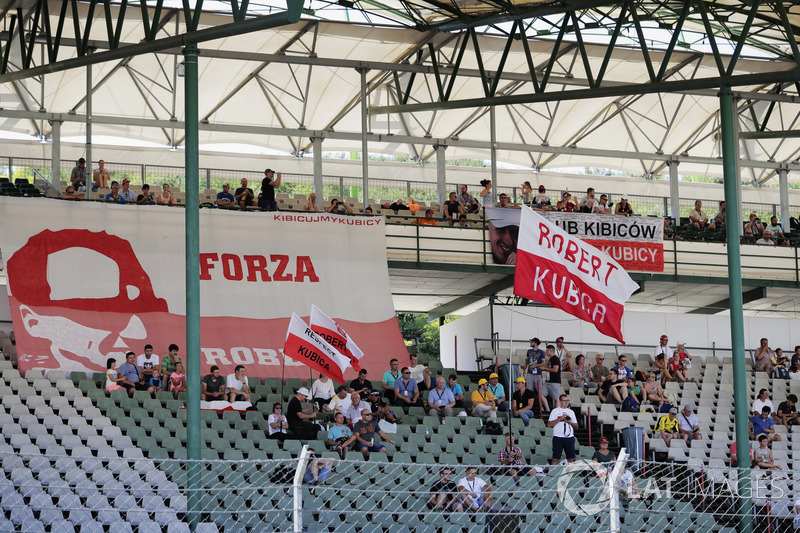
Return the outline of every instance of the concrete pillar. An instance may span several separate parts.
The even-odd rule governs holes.
[[[323,190],[322,167],[322,138],[317,137],[312,138],[313,162],[313,177],[314,191],[317,195],[319,204],[322,205],[324,198]]]
[[[437,176],[437,199],[438,205],[442,206],[448,199],[448,193],[446,183],[446,170],[445,159],[446,145],[435,145],[436,152]]]
[[[790,218],[791,216],[789,204],[788,185],[788,168],[784,167],[777,169],[779,180],[780,215],[781,224],[784,234],[788,234],[790,231]]]
[[[671,160],[666,162],[669,168],[670,184],[670,209],[671,217],[675,220],[676,228],[680,223],[679,187],[678,176],[678,167],[679,161]]]
[[[52,121],[51,144],[51,181],[54,188],[60,193],[60,186],[61,176],[60,172],[61,160],[61,144],[60,135],[61,121]]]

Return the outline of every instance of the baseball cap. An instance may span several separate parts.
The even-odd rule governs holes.
[[[689,404],[687,404],[684,408],[684,410],[690,411],[690,412],[694,410],[694,409],[693,405]]]
[[[296,393],[299,394],[303,395],[307,397],[310,395],[308,390],[304,387],[299,388]]]
[[[540,192],[544,192],[546,190],[544,185],[539,185],[538,189]]]
[[[601,438],[599,442],[601,443],[599,444],[607,443],[609,442],[607,438],[603,437],[604,438]]]
[[[479,386],[485,384],[486,384],[489,382],[485,379],[480,379],[478,383]]]
[[[660,340],[668,340],[668,336],[666,335],[662,335],[660,338]]]
[[[522,377],[518,377],[515,381],[518,383],[526,383],[526,379]]]
[[[270,168],[268,168],[265,170],[265,174],[266,173],[274,172],[274,170]]]
[[[375,391],[371,391],[371,395],[380,395],[380,391],[374,390]]]
[[[495,378],[499,378],[499,375],[496,373],[491,373],[489,377],[489,379]]]
[[[685,341],[681,341],[677,342],[677,345],[681,346],[685,346]]]
[[[673,414],[677,415],[678,413],[677,408],[674,408],[674,407],[670,409],[669,414]]]
[[[130,183],[130,180],[126,178],[122,180],[122,184]]]
[[[622,200],[626,200],[627,202],[628,198],[627,194],[623,194],[621,197]]]

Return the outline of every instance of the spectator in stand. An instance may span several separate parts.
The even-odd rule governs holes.
[[[364,215],[370,216],[375,214],[374,213],[373,209],[371,206],[367,206],[364,210]]]
[[[210,369],[210,373],[202,378],[201,384],[202,386],[201,400],[206,401],[224,401],[226,396],[226,386],[225,381],[221,378],[219,368],[217,365],[213,365]]]
[[[752,455],[751,467],[754,468],[781,470],[781,466],[775,464],[772,451],[769,447],[769,438],[765,435],[760,435],[758,438],[759,447],[753,450]]]
[[[750,229],[750,236],[757,238],[763,234],[764,228],[760,218],[759,219],[755,213],[750,213],[749,217],[749,221],[744,226],[745,233]]]
[[[311,394],[312,402],[318,411],[324,411],[324,406],[329,403],[336,393],[334,387],[334,382],[321,372],[318,379],[313,382],[311,389]]]
[[[341,385],[336,388],[336,394],[331,399],[330,403],[323,407],[323,411],[330,412],[341,412],[343,415],[351,405],[351,398],[347,391],[347,387]]]
[[[372,411],[371,407],[367,401],[361,399],[361,396],[356,392],[350,393],[351,402],[350,407],[348,407],[344,413],[347,425],[352,426],[360,421],[364,410]]]
[[[528,476],[533,476],[537,474],[537,470],[526,465],[523,454],[522,449],[515,445],[515,441],[514,434],[510,432],[505,434],[505,447],[498,452],[498,460],[501,465],[508,466],[508,475],[512,476],[516,482],[519,477]]]
[[[661,335],[659,342],[659,344],[655,349],[653,354],[654,358],[660,354],[665,355],[665,360],[668,359],[672,356],[674,350],[671,349],[668,345],[669,340],[667,335]]]
[[[542,367],[543,374],[545,377],[545,395],[551,399],[554,405],[558,405],[558,399],[561,393],[560,387],[561,385],[561,362],[557,355],[555,355],[555,346],[551,345],[547,345],[546,351],[547,365]]]
[[[396,214],[401,210],[410,210],[409,208],[402,199],[397,199],[394,203],[390,204],[383,204],[381,208],[393,210]]]
[[[163,382],[161,378],[161,372],[156,368],[147,382],[150,386],[148,390],[151,392],[151,396],[155,398],[155,395],[163,389]]]
[[[530,420],[534,415],[533,409],[535,397],[534,393],[526,388],[526,380],[522,377],[516,378],[516,391],[512,396],[512,413],[515,418],[521,418],[525,426],[528,426]]]
[[[569,192],[565,191],[562,195],[561,201],[557,202],[556,210],[562,212],[572,212],[577,210],[577,205]]]
[[[394,358],[390,360],[390,369],[383,374],[382,381],[382,386],[384,395],[390,403],[394,403],[394,388],[396,380],[400,378],[399,364],[398,359]]]
[[[506,193],[501,193],[499,196],[499,200],[496,207],[501,208],[512,208],[519,209],[520,207],[511,203],[511,199]]]
[[[466,213],[477,213],[479,210],[479,206],[476,200],[473,196],[468,193],[468,188],[466,184],[462,184],[460,187],[461,192],[458,196],[457,199]]]
[[[689,220],[691,225],[698,229],[703,229],[709,226],[709,220],[706,212],[702,210],[702,200],[696,200],[694,208],[689,212]]]
[[[242,178],[240,182],[240,187],[235,190],[234,197],[237,204],[240,208],[244,209],[253,205],[255,198],[252,188],[248,188],[248,181],[246,178]]]
[[[74,186],[70,185],[66,187],[65,192],[61,195],[61,199],[70,200],[81,200],[85,197],[77,194],[76,195],[76,190]]]
[[[491,191],[492,187],[492,183],[489,179],[485,179],[480,181],[480,185],[484,188],[479,193],[482,199],[482,205],[485,209],[485,207],[492,207],[494,204],[494,196]]]
[[[647,376],[647,381],[643,386],[646,396],[646,400],[649,401],[658,408],[659,412],[661,407],[666,401],[661,385],[656,380],[656,373],[650,372]]]
[[[493,395],[495,397],[498,411],[508,411],[509,406],[503,384],[499,384],[499,375],[496,373],[491,373],[489,377],[489,382],[488,389]]]
[[[599,388],[598,395],[603,403],[615,404],[620,405],[627,394],[626,385],[626,379],[620,379],[618,372],[614,369],[610,369],[608,377]]]
[[[446,381],[444,377],[440,376],[436,380],[437,386],[430,391],[428,395],[428,404],[429,410],[428,414],[431,416],[437,416],[442,424],[445,424],[444,417],[453,417],[453,408],[455,404],[455,399],[452,393],[446,386]]]
[[[273,403],[273,409],[268,418],[268,425],[269,429],[268,438],[281,441],[282,442],[288,438],[288,429],[289,427],[287,418],[283,415],[281,402]]]
[[[259,208],[264,211],[278,211],[278,206],[275,197],[276,190],[280,187],[281,181],[281,173],[279,172],[276,174],[273,170],[268,168],[264,172],[264,177],[262,180],[260,200]]]
[[[715,216],[713,221],[714,225],[717,230],[721,230],[724,228],[726,221],[726,206],[724,201],[720,201],[719,206],[719,210]]]
[[[122,180],[122,189],[120,192],[120,196],[128,203],[135,203],[137,199],[136,193],[130,189],[130,180],[126,178]]]
[[[558,464],[561,458],[562,450],[565,454],[568,462],[573,463],[576,457],[575,448],[575,439],[574,435],[575,431],[578,427],[577,418],[573,410],[569,408],[570,401],[567,395],[563,394],[558,397],[558,406],[553,408],[551,412],[546,426],[553,429],[553,453],[551,461],[552,466]]]
[[[651,371],[658,377],[660,377],[662,387],[669,379],[669,371],[667,363],[668,358],[664,353],[659,353],[655,358]]]
[[[151,344],[146,344],[144,348],[144,353],[138,356],[137,363],[146,381],[153,376],[153,372],[156,370],[161,370],[159,356],[153,353],[153,348]]]
[[[635,380],[632,378],[628,378],[626,384],[627,391],[628,393],[627,397],[631,398],[636,404],[637,408],[645,401],[645,395],[644,391],[641,387],[637,386]]]
[[[289,402],[286,415],[289,427],[295,438],[301,440],[312,440],[316,438],[318,432],[321,428],[319,425],[310,421],[315,419],[316,415],[312,406],[304,408],[301,403],[306,401],[310,393],[305,387],[298,389],[294,396]]]
[[[780,378],[789,379],[788,371],[786,370],[786,366],[790,359],[783,355],[783,350],[780,348],[775,348],[775,357],[772,357],[770,361],[773,367],[774,378]]]
[[[415,380],[419,389],[422,390],[429,390],[431,387],[431,372],[418,362],[418,356],[415,354],[411,354],[409,358],[410,360],[409,371],[411,374],[411,378]]]
[[[371,381],[367,380],[367,369],[361,369],[358,374],[358,377],[350,382],[348,392],[351,393],[355,392],[359,394],[362,400],[366,400],[374,389]]]
[[[800,345],[796,345],[795,349],[791,359],[790,372],[800,372]]]
[[[175,370],[177,362],[184,362],[178,354],[179,348],[175,343],[169,345],[167,354],[161,358],[161,369],[165,376],[167,377],[168,385],[164,390],[171,390],[171,381],[170,377]]]
[[[466,213],[466,211],[457,200],[455,191],[449,194],[449,200],[444,203],[444,217],[452,227],[454,220],[458,220],[459,216]]]
[[[605,193],[600,196],[599,202],[594,205],[592,209],[592,213],[597,214],[601,214],[605,215],[610,214],[610,206],[608,202],[608,197]]]
[[[237,203],[235,197],[230,191],[230,185],[226,182],[222,187],[222,192],[217,193],[216,200],[216,206],[224,208],[231,208],[236,207]]]
[[[329,458],[317,458],[315,451],[312,447],[307,449],[309,460],[304,474],[303,483],[310,485],[317,485],[325,482],[331,473],[333,465],[333,459]],[[310,493],[314,495],[314,489],[310,489]]]
[[[561,363],[562,371],[567,372],[573,372],[573,357],[570,351],[565,347],[564,342],[564,336],[560,336],[556,338],[555,355],[558,356]]]
[[[751,418],[749,422],[750,440],[754,440],[764,434],[771,441],[781,441],[781,436],[775,433],[774,422],[770,415],[771,410],[768,406],[764,406],[760,414]]]
[[[436,226],[437,222],[434,217],[434,213],[432,209],[428,208],[430,209],[426,209],[424,218],[417,218],[415,221],[417,225],[421,225]]]
[[[679,430],[679,423],[676,416],[678,412],[674,407],[670,409],[669,413],[660,417],[654,429],[654,437],[662,437],[668,448],[672,439],[680,438],[681,434]]]
[[[529,181],[525,181],[518,189],[520,190],[520,197],[521,203],[526,205],[531,206],[533,198],[532,187]]]
[[[688,377],[688,371],[692,366],[692,357],[685,348],[686,344],[684,341],[680,341],[677,343],[677,347],[676,351],[679,355],[679,359]]]
[[[616,370],[620,378],[625,379],[632,378],[633,374],[632,370],[626,366],[628,361],[627,356],[621,355],[618,360],[618,364],[612,368]]]
[[[689,443],[693,440],[701,440],[702,436],[700,430],[697,417],[694,413],[694,406],[688,403],[678,417],[680,435],[683,440]]]
[[[119,186],[118,182],[112,180],[111,187],[111,192],[105,195],[104,201],[107,203],[111,203],[121,205],[123,205],[127,203],[125,199],[120,195]]]
[[[70,180],[72,185],[76,190],[80,190],[81,187],[85,187],[87,184],[87,180],[86,161],[84,158],[80,158],[77,162],[71,173]]]
[[[352,433],[351,428],[344,424],[345,418],[342,413],[338,412],[334,415],[334,425],[328,430],[328,434],[326,442],[329,447],[334,451],[338,452],[341,459],[345,459],[347,453],[355,442],[355,438]]]
[[[395,405],[404,407],[421,406],[420,395],[419,388],[416,381],[411,378],[411,373],[408,367],[404,367],[401,371],[401,379],[395,381],[395,388],[394,392],[395,400]]]
[[[303,210],[307,212],[320,212],[321,208],[316,203],[317,195],[313,192],[308,195],[308,202],[303,205]]]
[[[785,240],[785,236],[783,232],[783,228],[778,221],[777,217],[772,216],[770,220],[770,224],[764,229],[770,231],[774,238],[778,239],[778,244],[788,244]]]
[[[543,211],[551,209],[551,201],[549,197],[546,192],[546,189],[544,185],[539,185],[537,194],[534,199],[534,208]]]
[[[523,374],[526,378],[526,384],[527,388],[539,396],[540,407],[546,411],[549,411],[549,405],[545,398],[544,384],[542,372],[542,368],[546,363],[546,353],[539,348],[540,340],[535,337],[530,340],[530,348],[526,354],[526,362],[523,370]]]
[[[155,205],[156,203],[155,199],[150,192],[150,188],[149,184],[145,184],[142,186],[141,193],[136,198],[136,203],[140,205]]]
[[[420,209],[420,205],[411,197],[410,196],[407,200],[408,209],[413,213],[419,211]],[[434,209],[431,210],[433,211],[438,211],[438,206]]]
[[[633,216],[634,212],[626,194],[623,194],[620,199],[615,209],[615,214],[618,215],[629,216]]]
[[[354,449],[361,452],[365,460],[367,460],[371,452],[386,452],[386,446],[375,442],[375,432],[385,440],[395,445],[395,442],[383,431],[379,429],[377,421],[373,420],[371,411],[368,409],[364,409],[361,414],[361,420],[353,426],[353,433],[356,438]]]
[[[162,192],[158,195],[157,200],[157,204],[161,205],[165,205],[172,206],[176,205],[177,201],[170,189],[170,185],[165,182],[162,186]]]
[[[464,400],[464,392],[461,386],[457,381],[457,376],[454,374],[449,374],[446,387],[450,390],[454,397],[455,403],[454,407],[456,408],[465,409]]]
[[[572,369],[572,386],[580,387],[584,392],[588,392],[590,390],[595,389],[600,385],[591,380],[591,369],[585,365],[585,356],[579,353],[575,360],[575,365]]]
[[[369,404],[373,414],[373,418],[379,422],[385,420],[390,423],[395,423],[397,420],[389,403],[385,398],[381,398],[379,391],[373,390],[370,395],[370,398],[366,401]]]
[[[467,467],[465,473],[465,477],[458,481],[458,489],[461,495],[461,502],[466,510],[475,512],[490,509],[493,500],[492,487],[477,475],[477,469],[474,467]]]
[[[788,431],[791,431],[791,426],[797,425],[800,420],[796,409],[797,397],[795,394],[789,394],[784,402],[780,403],[777,410],[776,417],[779,423],[783,424]]]
[[[751,411],[751,414],[755,416],[759,416],[765,406],[770,408],[770,412],[774,412],[775,407],[769,398],[770,394],[767,388],[760,389],[757,397],[754,401]]]
[[[118,383],[126,378],[118,373],[116,366],[116,359],[112,358],[108,358],[107,363],[106,382],[105,389],[110,392],[114,390],[121,389],[124,387]]]
[[[182,361],[176,362],[174,371],[169,375],[170,389],[174,399],[178,399],[179,393],[182,392],[187,392],[186,383],[186,377],[184,371],[184,366]]]
[[[599,389],[608,378],[610,371],[604,364],[605,357],[601,354],[597,354],[595,364],[589,369],[591,382],[594,384],[594,388]]]
[[[326,210],[326,212],[334,214],[352,214],[353,212],[349,205],[343,202],[341,202],[336,198],[332,198],[330,205]]]
[[[110,175],[109,171],[105,167],[105,163],[102,159],[98,161],[98,168],[93,171],[93,182],[95,190],[101,188],[107,188],[110,181]]]
[[[611,466],[615,459],[614,453],[609,450],[609,443],[608,438],[602,437],[599,442],[599,448],[595,452],[592,457],[592,461],[598,463],[602,464],[607,467]]]
[[[450,467],[443,467],[440,472],[440,479],[431,486],[428,504],[428,508],[432,510],[448,511],[453,512],[462,512],[463,508],[457,496],[458,492],[458,487],[451,479],[452,471]]]
[[[593,187],[589,187],[586,192],[586,196],[581,199],[578,204],[579,211],[585,213],[591,213],[598,202],[595,196],[595,190]]]
[[[776,243],[773,237],[773,233],[767,229],[765,229],[761,237],[756,240],[756,244],[763,245],[767,245],[774,246]]]
[[[683,364],[680,360],[679,352],[675,351],[671,359],[668,361],[667,366],[668,373],[666,377],[666,381],[673,381],[681,383],[689,381],[688,376]]]
[[[245,372],[245,367],[242,365],[237,365],[233,374],[228,375],[227,379],[226,388],[228,395],[228,400],[231,404],[235,401],[240,401],[251,402],[251,395]]]
[[[765,371],[768,377],[772,375],[772,366],[771,359],[775,356],[775,352],[769,347],[768,338],[760,338],[760,346],[755,351],[754,355],[755,359],[754,366],[756,371],[761,370]]]
[[[495,400],[493,395],[488,389],[488,381],[485,379],[480,379],[478,383],[478,389],[473,392],[471,397],[472,403],[472,414],[485,420],[496,418],[497,414]]]

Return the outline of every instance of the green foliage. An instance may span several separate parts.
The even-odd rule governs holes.
[[[440,357],[440,346],[439,325],[438,321],[428,322],[428,318],[427,314],[413,313],[398,313],[397,318],[401,331],[404,340],[408,342],[416,340],[418,345],[418,351],[427,354],[435,359]],[[459,316],[446,316],[444,322],[446,323],[456,320]]]

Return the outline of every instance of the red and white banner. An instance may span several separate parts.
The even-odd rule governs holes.
[[[664,267],[663,246],[663,219],[655,217],[634,217],[577,213],[549,212],[536,212],[552,223],[557,225],[570,235],[579,238],[603,251],[617,261],[627,270],[662,272]],[[516,244],[520,213],[518,209],[491,208],[486,210],[489,221],[489,235],[495,263],[504,264],[513,264],[516,251]]]
[[[624,304],[638,286],[614,259],[580,239],[574,237],[529,208],[522,207],[515,273],[514,293],[519,296],[556,307],[582,320],[593,323],[600,332],[625,344],[621,331],[621,321],[624,310]]]
[[[358,360],[363,357],[363,353],[345,331],[333,320],[320,310],[317,306],[312,304],[310,318],[310,325],[312,330],[321,336],[336,350],[350,360],[350,364],[356,372],[361,370]]]
[[[181,346],[179,354],[185,361],[185,325],[184,210],[156,206],[136,206],[0,197],[0,248],[4,257],[20,370],[35,368],[105,372],[108,357],[122,361],[127,350],[142,354],[145,344],[152,344],[157,355],[165,354],[170,343]],[[248,376],[308,378],[312,372],[303,364],[283,356],[283,345],[292,312],[306,318],[312,304],[317,304],[354,337],[365,353],[360,364],[374,373],[382,372],[391,358],[408,356],[394,313],[389,285],[383,217],[336,216],[328,213],[260,213],[203,209],[200,214],[201,372],[207,373],[210,366],[217,365],[223,374],[232,373],[237,364],[245,365]],[[371,295],[353,306],[356,293]],[[355,372],[348,369],[344,379],[354,379]]]
[[[343,383],[343,375],[349,364],[348,358],[341,353],[310,327],[293,312],[289,325],[284,346],[284,354],[289,357],[327,376],[336,382]]]

